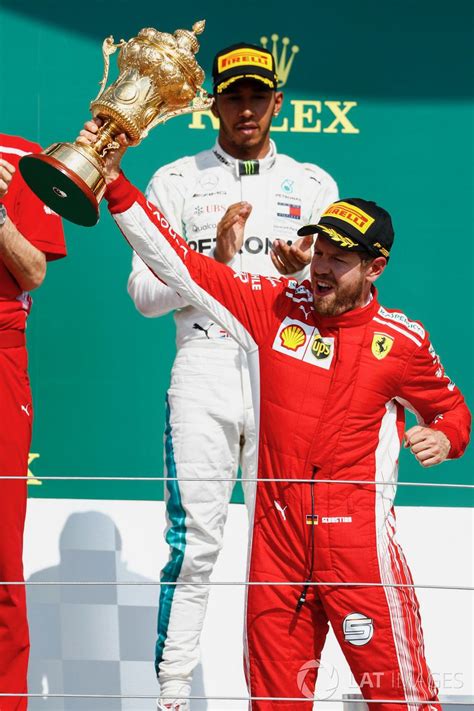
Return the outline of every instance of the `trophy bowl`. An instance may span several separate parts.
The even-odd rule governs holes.
[[[132,39],[115,44],[113,37],[106,38],[103,43],[104,71],[98,96],[89,104],[93,117],[101,118],[102,123],[97,134],[97,142],[90,146],[79,143],[55,143],[39,154],[29,154],[20,160],[20,171],[27,184],[46,205],[63,217],[79,225],[94,226],[99,219],[99,205],[105,191],[104,162],[107,152],[119,147],[116,137],[122,133],[126,134],[133,145],[138,145],[151,129],[175,116],[210,109],[214,100],[203,90],[204,73],[195,58],[199,45],[196,35],[203,33],[205,21],[194,23],[192,30],[176,30],[173,35],[151,28],[144,28]],[[118,61],[119,75],[115,82],[106,88],[110,62],[109,56],[119,49]]]

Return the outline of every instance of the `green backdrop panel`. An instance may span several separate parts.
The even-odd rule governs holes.
[[[98,0],[89,14],[79,2],[3,0],[0,16],[0,130],[37,140],[43,145],[74,138],[86,117],[102,73],[101,42],[106,35],[129,38],[145,25],[171,31],[204,17],[208,20],[198,60],[209,75],[213,53],[221,47],[244,38],[255,43],[274,34],[290,37],[290,47],[299,46],[284,88],[286,102],[273,136],[280,150],[300,160],[314,161],[335,175],[342,196],[359,195],[376,200],[393,213],[397,239],[390,266],[381,284],[382,302],[426,323],[447,370],[472,401],[473,325],[472,309],[473,227],[473,140],[472,51],[472,2],[453,2],[447,15],[443,2],[321,3],[291,10],[285,2],[241,2],[231,24],[218,2],[203,2],[198,9],[188,0],[175,7],[142,1],[130,17],[130,3]],[[69,258],[49,266],[46,285],[36,294],[28,335],[36,417],[31,471],[38,476],[160,476],[162,472],[162,434],[164,427],[164,396],[174,355],[174,325],[171,317],[148,321],[137,313],[125,290],[131,253],[103,206],[100,223],[92,230],[66,224]],[[124,164],[129,177],[143,189],[154,170],[162,164],[210,146],[217,135],[208,116],[175,119],[151,133],[142,145],[130,151]],[[30,487],[30,496],[47,497],[162,499],[162,485],[150,482],[56,482]],[[401,460],[401,480],[472,483],[472,454],[437,469],[424,470],[404,451]],[[467,491],[404,487],[399,490],[399,504],[464,506],[474,504]]]

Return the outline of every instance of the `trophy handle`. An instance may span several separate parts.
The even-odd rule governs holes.
[[[140,135],[140,141],[147,137],[149,131],[158,125],[167,121],[171,118],[181,115],[188,114],[197,111],[202,111],[209,110],[212,106],[214,102],[214,98],[211,96],[201,88],[198,90],[199,94],[189,106],[159,115],[152,121]]]
[[[110,64],[110,56],[116,52],[118,48],[121,48],[126,42],[122,39],[115,45],[113,36],[112,35],[103,40],[102,51],[104,63],[103,77],[100,83],[99,93],[91,103],[91,105],[98,100],[104,91],[108,76]]]

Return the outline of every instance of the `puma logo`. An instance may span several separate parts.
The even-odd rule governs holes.
[[[281,513],[282,517],[282,518],[285,522],[287,520],[285,511],[288,507],[289,506],[285,506],[284,509],[279,502],[275,500],[274,499],[274,504],[276,509]]]
[[[26,416],[30,416],[29,408],[29,404],[25,405],[21,405],[21,410],[25,412],[28,415]]]
[[[301,306],[300,304],[299,309],[303,311],[306,321],[311,313],[311,309],[307,311],[306,310],[302,304]]]
[[[210,324],[208,329],[206,329],[199,324],[198,323],[194,323],[193,325],[193,329],[199,330],[205,333],[207,339],[209,339],[209,335],[208,333],[213,323]]]

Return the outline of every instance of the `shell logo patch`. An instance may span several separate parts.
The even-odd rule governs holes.
[[[315,326],[308,323],[304,323],[290,317],[286,317],[280,325],[277,332],[272,346],[274,350],[312,365],[328,370],[331,365],[334,354],[334,338],[330,338],[322,337],[319,331]]]
[[[300,326],[294,325],[286,326],[280,333],[280,337],[283,347],[293,351],[295,351],[300,348],[306,343],[307,337],[305,331]]]
[[[363,235],[374,222],[375,219],[359,208],[343,201],[339,201],[339,202],[332,204],[321,217],[329,216],[333,216],[352,225]]]
[[[377,359],[381,360],[387,356],[390,351],[392,347],[394,342],[394,338],[384,333],[380,332],[375,332],[373,336],[372,345],[371,347],[372,353]]]

